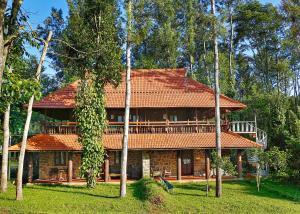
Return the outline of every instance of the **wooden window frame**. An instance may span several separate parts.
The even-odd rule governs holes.
[[[55,152],[54,155],[54,165],[57,166],[66,166],[67,164],[67,152],[62,152],[62,151],[60,152]],[[63,162],[62,159],[60,159],[64,156],[63,160],[64,158]],[[58,157],[60,161],[57,162],[57,161]]]

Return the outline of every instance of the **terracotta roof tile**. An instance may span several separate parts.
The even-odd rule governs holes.
[[[187,70],[183,69],[139,69],[132,71],[131,79],[132,87],[131,108],[154,107],[214,107],[214,91],[207,86],[184,76]],[[79,80],[69,85],[52,93],[44,98],[40,101],[34,103],[34,108],[74,108],[76,91]],[[116,88],[111,85],[107,85],[105,88],[106,94],[106,108],[124,108],[125,85],[124,81],[122,81],[118,87]],[[221,107],[231,108],[235,108],[237,109],[246,107],[245,105],[239,102],[222,95],[221,98]],[[123,80],[124,80],[125,77],[123,73]]]
[[[27,144],[26,150],[29,151],[80,151],[82,148],[81,144],[77,141],[78,137],[77,135],[54,135],[38,134],[28,139]],[[20,144],[17,144],[10,147],[9,148],[10,151],[16,151],[20,150]]]
[[[215,133],[185,133],[183,134],[133,134],[129,135],[129,143],[128,148],[131,150],[138,150],[173,149],[204,148],[215,148]],[[29,151],[66,151],[73,150],[78,151],[82,148],[78,141],[78,135],[49,135],[39,134],[29,139],[26,148]],[[222,148],[247,148],[260,147],[260,145],[237,134],[231,133],[225,133],[223,132],[221,136]],[[115,135],[104,135],[103,139],[105,148],[109,150],[120,150],[122,143],[122,134]],[[9,147],[9,151],[18,151],[20,147],[19,144]]]

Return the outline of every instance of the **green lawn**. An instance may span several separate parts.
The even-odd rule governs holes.
[[[261,192],[257,193],[254,182],[244,181],[238,181],[232,182],[226,181],[223,186],[223,198],[214,198],[214,189],[210,192],[209,197],[205,197],[205,183],[188,183],[176,184],[173,193],[165,195],[165,205],[161,207],[156,207],[147,201],[140,190],[140,186],[135,184],[129,185],[127,197],[123,199],[118,198],[119,185],[109,184],[98,184],[96,189],[89,190],[84,187],[54,186],[44,186],[38,185],[25,187],[24,192],[25,200],[17,203],[14,199],[15,194],[13,184],[9,188],[9,192],[5,194],[0,193],[0,213],[101,213],[198,213],[296,213],[300,213],[300,187],[264,181]]]

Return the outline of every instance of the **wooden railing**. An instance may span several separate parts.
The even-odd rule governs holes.
[[[211,132],[215,132],[215,127],[214,123],[211,123],[199,121],[178,121],[174,122],[168,121],[169,122],[163,121],[149,121],[147,122],[130,122],[129,131],[131,133],[137,133],[135,134],[142,133],[188,133]],[[110,122],[106,131],[106,134],[119,134],[123,133],[124,126],[123,122]],[[226,124],[222,125],[222,131],[228,131],[228,126],[229,125]]]
[[[75,122],[47,122],[42,124],[42,133],[49,134],[76,134],[77,132],[77,123]]]
[[[147,133],[151,134],[152,133],[210,133],[215,132],[215,126],[214,122],[202,121],[178,121],[174,122],[170,121],[146,121],[142,122],[129,122],[129,133],[134,134]],[[234,121],[226,124],[223,120],[221,128],[223,132],[230,131],[241,134],[250,134],[256,138],[256,142],[260,144],[265,148],[267,147],[267,136],[266,132],[256,127],[256,121]],[[31,126],[31,131],[36,133],[30,133],[33,134],[41,133],[50,134],[78,134],[77,123],[75,122],[46,122],[41,125],[35,124]],[[122,134],[124,129],[124,122],[109,122],[105,131],[105,134]]]
[[[129,133],[133,133],[137,134],[142,133],[186,133],[215,132],[215,127],[214,123],[210,123],[205,121],[178,121],[174,122],[168,121],[147,121],[143,122],[130,122],[129,127]],[[77,129],[77,122],[49,122],[43,124],[42,132],[48,134],[76,134],[78,130]],[[109,122],[105,131],[105,134],[122,134],[124,129],[124,122]],[[222,124],[222,131],[228,131],[229,127],[228,124]]]

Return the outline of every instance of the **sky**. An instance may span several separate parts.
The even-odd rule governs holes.
[[[60,9],[64,10],[63,11],[64,16],[66,16],[68,12],[68,10],[66,0],[24,0],[22,7],[23,11],[25,11],[29,16],[29,21],[32,26],[35,27],[39,24],[42,24],[45,19],[50,15],[51,9],[53,7]],[[44,65],[46,69],[45,72],[46,73],[50,75],[54,75],[55,71],[51,68],[49,59],[47,59]],[[278,5],[280,4],[280,0],[272,0],[274,1],[266,0],[260,0],[260,2],[265,3],[273,3],[274,5]],[[33,48],[28,47],[30,53],[35,54],[38,58],[40,55],[39,50],[37,50]]]

